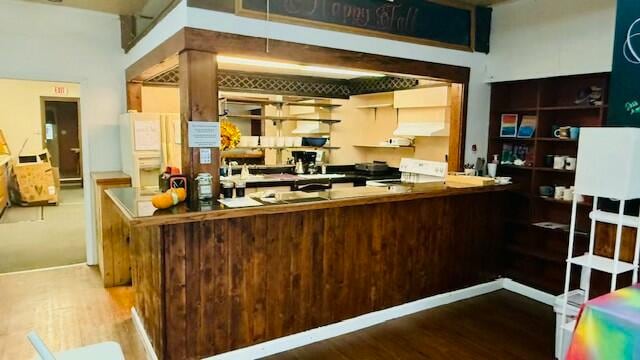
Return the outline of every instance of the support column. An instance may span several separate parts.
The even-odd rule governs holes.
[[[193,204],[197,199],[197,191],[194,180],[198,173],[205,172],[211,174],[213,178],[213,187],[214,199],[218,199],[220,178],[219,176],[220,158],[219,148],[211,148],[211,164],[201,164],[200,157],[200,148],[190,148],[188,138],[188,121],[203,121],[218,122],[218,95],[217,72],[217,61],[214,53],[191,50],[185,50],[179,54],[179,76],[182,148],[182,173],[189,177],[190,181],[189,199]]]

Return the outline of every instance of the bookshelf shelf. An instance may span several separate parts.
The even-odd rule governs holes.
[[[550,293],[560,293],[565,270],[564,261],[553,261],[566,258],[566,248],[559,255],[553,242],[562,238],[568,241],[569,231],[546,229],[532,224],[542,222],[569,224],[571,220],[571,202],[540,197],[539,186],[573,186],[576,171],[552,168],[545,165],[545,155],[564,155],[572,157],[577,156],[578,140],[555,138],[552,131],[558,126],[581,127],[597,127],[603,125],[606,117],[609,73],[580,75],[497,83],[492,84],[491,107],[487,159],[491,159],[495,153],[503,161],[503,153],[519,154],[518,158],[526,160],[528,166],[498,165],[498,175],[510,176],[514,182],[521,185],[509,202],[512,207],[505,240],[510,259],[505,274],[518,274],[518,280],[525,284]],[[536,116],[536,129],[532,138],[509,138],[500,136],[502,114],[517,114],[519,126],[524,116]],[[577,93],[592,86],[602,88],[603,105],[575,104]],[[576,226],[581,229],[588,229],[588,216],[591,206],[589,201],[578,205],[579,217],[585,221]],[[548,249],[556,249],[555,254]]]

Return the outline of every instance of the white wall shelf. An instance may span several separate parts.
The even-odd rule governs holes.
[[[388,145],[353,145],[354,147],[365,148],[379,148],[398,149],[414,149],[414,146],[406,146]]]
[[[617,267],[614,271],[614,261],[613,259],[595,255],[586,254],[584,255],[572,258],[568,261],[572,264],[590,268],[611,274],[621,274],[635,269],[635,266],[633,264],[621,261],[617,261]]]
[[[244,149],[250,150],[273,149],[281,150],[286,149],[308,149],[327,150],[331,150],[340,149],[340,147],[330,146],[281,146],[283,147],[275,146],[257,146],[255,147],[237,147],[233,149],[235,149],[246,150]]]
[[[590,219],[600,222],[611,224],[618,224],[619,215],[615,213],[607,212],[600,210],[592,211],[589,215]],[[623,215],[622,220],[622,226],[637,228],[640,223],[640,218],[635,216]]]
[[[391,103],[382,103],[378,104],[375,104],[358,106],[355,108],[360,109],[373,109],[382,108],[391,107],[394,105]]]

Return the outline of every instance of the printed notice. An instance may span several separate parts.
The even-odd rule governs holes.
[[[220,147],[220,122],[196,121],[188,121],[188,140],[190,148],[205,148]]]
[[[161,150],[161,128],[159,120],[141,120],[134,120],[134,131],[135,151],[152,151]]]
[[[209,148],[201,148],[199,149],[200,153],[200,164],[211,164],[212,162],[211,149]]]

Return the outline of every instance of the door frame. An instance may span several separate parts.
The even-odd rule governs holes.
[[[82,126],[80,102],[80,97],[62,97],[40,96],[41,122],[41,133],[42,135],[41,139],[43,148],[47,148],[46,139],[46,102],[51,101],[59,102],[76,103],[77,110],[78,130],[78,145],[80,149],[79,156],[80,175],[79,182],[84,186],[83,180],[84,180],[83,152],[82,131]]]

